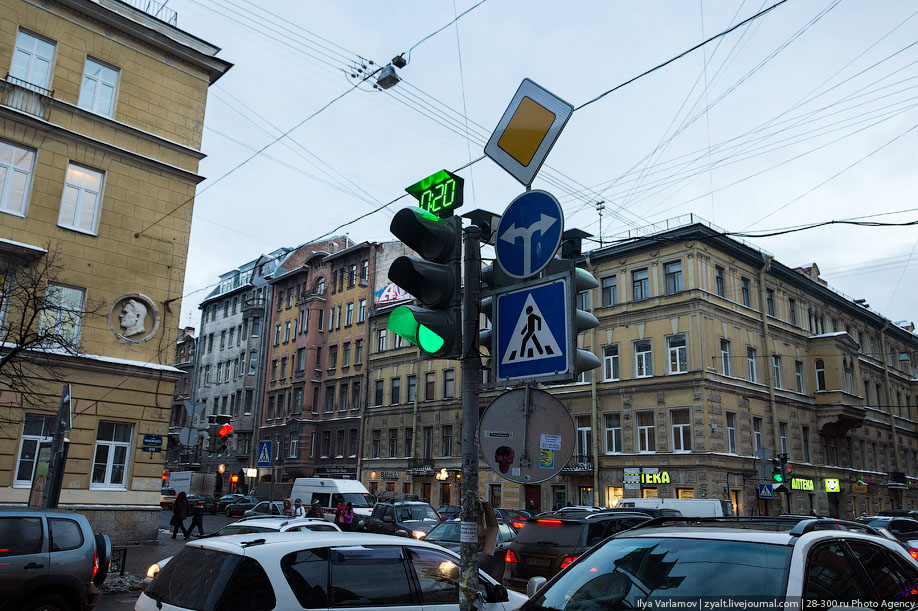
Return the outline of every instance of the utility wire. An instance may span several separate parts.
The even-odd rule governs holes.
[[[406,61],[410,61],[410,54],[414,49],[440,32],[444,30],[464,16],[476,8],[483,4],[488,0],[480,0],[479,2],[456,16],[449,22],[421,39],[409,48],[406,53],[407,53],[408,57]]]

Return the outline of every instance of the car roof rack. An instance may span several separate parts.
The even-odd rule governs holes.
[[[666,516],[654,518],[635,527],[642,528],[663,526],[668,524],[677,525],[703,524],[712,525],[746,525],[753,526],[757,525],[784,526],[788,528],[788,535],[797,536],[818,530],[844,530],[855,531],[886,538],[880,531],[863,523],[840,519],[799,515],[782,514],[771,516],[756,516],[680,517]]]

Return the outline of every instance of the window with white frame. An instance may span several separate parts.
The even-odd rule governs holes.
[[[591,417],[588,415],[576,415],[577,434],[576,441],[576,454],[583,458],[578,460],[578,462],[585,462],[590,461],[588,457],[592,455],[592,436]]]
[[[115,100],[118,84],[119,70],[87,57],[84,67],[83,79],[78,104],[79,106],[101,115],[112,117],[114,113]]]
[[[664,264],[664,269],[665,291],[667,295],[670,295],[683,290],[682,269],[682,265],[681,260]]]
[[[345,326],[350,326],[353,324],[354,308],[354,304],[355,303],[351,302],[346,305],[345,316]]]
[[[715,266],[715,284],[716,294],[721,297],[726,297],[725,280],[725,269],[719,266]]]
[[[618,304],[618,289],[617,276],[613,275],[601,279],[601,294],[602,306],[610,306]]]
[[[644,453],[655,452],[655,429],[653,412],[645,411],[647,412],[638,412],[638,444],[639,452]]]
[[[635,373],[636,377],[649,377],[653,375],[652,350],[651,341],[647,340],[635,342]]]
[[[769,316],[776,316],[775,301],[775,293],[774,289],[767,288],[766,291],[766,311]]]
[[[12,62],[9,74],[13,77],[44,89],[50,88],[55,50],[55,43],[49,41],[21,30],[17,34],[16,44],[13,54]]]
[[[669,369],[668,373],[672,374],[679,373],[684,373],[688,371],[687,360],[687,354],[686,339],[684,335],[671,336],[667,339],[669,356]]]
[[[92,471],[90,489],[102,489],[107,488],[126,489],[127,468],[130,452],[133,424],[113,422],[99,421]]]
[[[386,329],[379,329],[377,332],[377,347],[376,352],[382,352],[386,350]]]
[[[100,213],[104,174],[103,172],[69,162],[66,172],[61,201],[58,225],[62,227],[86,233],[95,234],[97,230]]]
[[[748,278],[741,277],[741,304],[747,307],[751,307],[750,282]]]
[[[298,458],[298,433],[291,433],[289,441],[289,452],[288,457],[293,459]]]
[[[281,339],[281,333],[282,325],[278,323],[275,327],[274,340],[273,345],[276,346],[280,345]]]
[[[803,369],[803,362],[799,361],[795,361],[795,374],[796,390],[799,394],[804,392]],[[851,392],[855,392],[853,388]]]
[[[728,453],[735,454],[737,453],[736,435],[736,413],[732,412],[726,412],[726,428],[727,440],[726,448]]]
[[[257,352],[250,352],[249,363],[249,367],[248,374],[253,376],[256,372],[257,364]]]
[[[284,324],[283,343],[288,343],[290,339],[291,331],[291,322],[287,320]]]
[[[722,371],[723,375],[727,376],[731,375],[730,362],[730,340],[722,339],[720,341],[720,348]]]
[[[23,425],[16,470],[13,483],[13,487],[25,487],[30,486],[36,468],[38,452],[42,442],[51,442],[55,418],[50,415],[35,414],[27,413]]]
[[[787,454],[788,450],[787,437],[787,422],[779,422],[779,443],[780,453]]]
[[[650,297],[649,284],[649,277],[647,268],[632,271],[632,300],[636,301],[646,299]]]
[[[747,375],[750,382],[757,382],[756,371],[756,352],[755,348],[747,347]]]
[[[29,185],[34,167],[35,152],[6,142],[0,141],[0,211],[25,217]]]
[[[774,384],[775,388],[782,388],[781,371],[781,357],[774,354],[772,358],[773,364],[773,376]]]
[[[618,344],[603,347],[603,362],[604,380],[608,381],[620,379],[620,371],[619,348]]]
[[[83,290],[56,284],[49,284],[45,293],[45,306],[42,311],[42,316],[40,329],[43,335],[53,335],[54,341],[63,345],[75,348],[79,343],[79,339],[83,307],[85,294]]]
[[[367,303],[366,299],[361,299],[358,301],[357,318],[357,323],[363,323],[366,317],[366,303]]]
[[[577,292],[576,299],[576,308],[581,310],[588,311],[590,308],[590,293],[588,290]]]
[[[753,417],[753,450],[756,452],[761,448],[763,443],[762,438],[762,426],[763,422],[762,418],[758,417]]]
[[[686,409],[679,409],[671,411],[673,450],[675,452],[690,452],[692,448],[691,437],[690,410]]]
[[[616,454],[622,452],[622,438],[621,417],[620,413],[605,414],[605,437],[606,445],[605,452],[608,454]]]

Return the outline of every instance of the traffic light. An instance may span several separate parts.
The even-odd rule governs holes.
[[[775,457],[771,459],[772,465],[772,479],[775,484],[783,484],[785,480],[784,469],[780,457]]]
[[[216,433],[213,451],[221,454],[226,452],[228,444],[228,436],[233,432],[233,427],[229,423],[232,417],[228,415],[214,415],[214,423],[216,427]]]
[[[572,291],[574,298],[573,335],[576,346],[576,337],[581,333],[599,326],[599,322],[594,315],[584,310],[577,309],[577,295],[584,291],[590,290],[598,287],[599,283],[594,276],[584,269],[575,266],[573,271],[572,286]],[[588,350],[577,349],[574,353],[574,379],[582,373],[601,366],[600,360],[593,352]]]
[[[788,454],[780,454],[782,472],[784,476],[784,480],[787,481],[791,478],[793,471],[793,465],[789,461]]]
[[[407,246],[422,257],[400,256],[391,264],[388,274],[390,280],[413,296],[422,306],[398,306],[388,317],[387,328],[432,357],[441,358],[457,357],[461,355],[461,218],[456,216],[441,219],[419,208],[412,207],[400,210],[392,219],[389,230]]]

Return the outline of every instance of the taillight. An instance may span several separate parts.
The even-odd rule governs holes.
[[[538,523],[547,524],[562,524],[562,521],[558,519],[538,519],[537,521]]]
[[[562,561],[560,567],[562,570],[566,568],[578,558],[575,556],[566,556]]]
[[[517,521],[512,523],[513,528],[517,530],[521,529],[525,526],[525,522],[521,521]]]
[[[93,561],[92,577],[94,578],[96,575],[99,569],[99,561],[98,552],[94,552]]]
[[[918,548],[909,548],[909,551],[908,549],[910,555],[917,560],[918,560]]]
[[[519,563],[519,560],[517,558],[516,554],[511,550],[507,550],[505,557],[505,562],[508,563]]]

